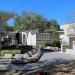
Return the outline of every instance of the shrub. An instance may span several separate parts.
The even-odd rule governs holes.
[[[2,50],[1,53],[1,55],[8,54],[10,53],[10,50]]]
[[[20,50],[4,50],[0,51],[0,52],[2,56],[5,54],[13,54],[13,55],[21,53],[20,52]]]
[[[12,49],[11,54],[16,55],[14,54],[19,54],[20,52],[20,50],[13,50]]]
[[[60,47],[60,41],[58,36],[54,36],[53,39],[53,46],[58,47]]]
[[[44,43],[44,47],[45,47],[49,46],[49,42],[45,41]]]

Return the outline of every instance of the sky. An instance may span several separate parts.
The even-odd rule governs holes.
[[[0,0],[0,10],[4,11],[15,12],[19,14],[21,14],[23,10],[24,11],[29,11],[36,12],[41,14],[46,18],[49,20],[55,19],[58,23],[58,24],[62,25],[61,24],[69,23],[71,19],[70,16],[75,13],[75,0]],[[13,20],[12,19],[7,22],[11,25],[13,25]]]

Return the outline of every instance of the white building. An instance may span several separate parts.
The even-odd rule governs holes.
[[[72,54],[75,54],[75,23],[70,23],[72,24],[68,24],[62,25],[61,24],[60,29],[64,30],[61,32],[60,30],[61,36],[60,34],[61,44],[61,51],[64,52]]]

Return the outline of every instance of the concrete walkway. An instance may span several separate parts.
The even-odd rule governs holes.
[[[49,53],[44,53],[40,59],[39,60],[39,61],[31,63],[24,64],[20,64],[16,65],[10,64],[9,65],[7,64],[9,69],[14,70],[14,69],[17,70],[27,70],[25,71],[29,70],[27,71],[31,70],[34,70],[40,68],[47,67],[45,66],[50,66],[52,64],[56,65],[57,64],[64,63],[62,62],[68,61],[75,60],[75,56],[74,55],[70,55],[65,53],[57,52],[47,52]],[[2,65],[0,63],[0,69],[2,69]],[[5,67],[6,69],[6,64]],[[4,69],[4,66],[3,67]]]

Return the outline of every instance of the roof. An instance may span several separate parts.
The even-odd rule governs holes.
[[[1,24],[6,21],[13,17],[15,14],[11,12],[8,12],[0,11],[0,24]]]

